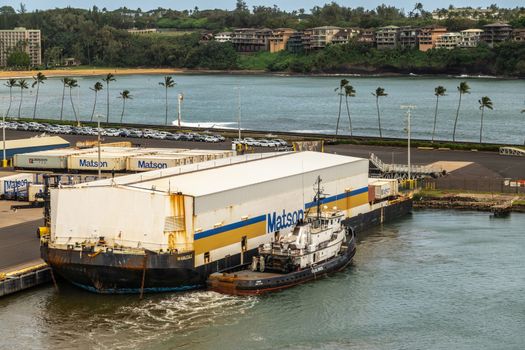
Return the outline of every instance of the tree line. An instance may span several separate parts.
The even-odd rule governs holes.
[[[92,112],[89,121],[93,122],[98,99],[98,95],[104,88],[105,83],[106,97],[106,123],[109,124],[110,120],[110,85],[117,80],[112,73],[109,73],[99,81],[98,81],[90,88],[94,93]],[[29,82],[25,79],[16,79],[10,78],[3,85],[9,89],[9,101],[7,110],[4,116],[9,119],[13,100],[13,89],[19,89],[20,96],[19,98],[17,118],[22,118],[21,109],[25,90],[29,89]],[[62,88],[61,103],[59,120],[63,122],[64,112],[64,103],[66,95],[66,88],[68,91],[69,99],[76,123],[80,122],[73,98],[73,90],[79,87],[78,80],[70,77],[61,77]],[[47,78],[44,73],[39,71],[33,78],[32,88],[36,87],[32,119],[36,120],[38,105],[40,86],[45,84]],[[171,76],[165,76],[159,84],[165,89],[165,125],[168,125],[168,90],[177,84]],[[127,100],[133,99],[131,92],[127,89],[123,89],[119,94],[118,98],[122,100],[122,108],[120,118],[120,123],[123,123],[126,104]]]
[[[346,110],[348,115],[350,136],[353,136],[352,122],[348,98],[356,96],[356,91],[347,79],[341,79],[339,86],[335,90],[339,97],[339,104],[338,113],[335,131],[335,135],[338,136],[340,123],[343,97],[345,98]],[[457,109],[453,127],[452,137],[452,141],[455,142],[456,138],[457,123],[459,119],[463,95],[470,94],[470,87],[467,82],[463,81],[457,86],[458,96],[459,96]],[[480,112],[480,122],[479,143],[482,144],[483,132],[484,113],[486,109],[493,110],[493,103],[489,96],[483,96],[478,101]],[[433,121],[433,126],[431,136],[431,142],[433,143],[435,139],[435,133],[437,121],[439,102],[440,97],[446,96],[446,89],[442,86],[437,86],[434,90],[434,94],[436,97],[435,111]],[[382,138],[381,117],[380,106],[379,102],[381,97],[387,97],[388,94],[383,87],[377,87],[376,90],[370,93],[375,97],[378,122],[378,129],[379,137]],[[525,112],[523,109],[521,113]]]
[[[464,18],[451,18],[441,21],[433,20],[431,14],[418,3],[408,13],[395,7],[383,5],[371,10],[341,6],[333,2],[320,7],[313,7],[309,13],[303,9],[288,12],[275,7],[255,6],[250,10],[244,1],[238,0],[234,10],[201,10],[197,8],[186,11],[178,11],[162,8],[146,12],[124,8],[113,11],[98,8],[84,9],[67,8],[28,12],[22,7],[17,11],[9,6],[0,7],[0,29],[9,29],[20,26],[41,30],[44,67],[50,67],[61,64],[65,58],[73,57],[84,65],[120,67],[158,66],[188,68],[221,69],[252,68],[252,60],[257,60],[259,55],[248,56],[237,53],[229,43],[200,42],[201,30],[226,30],[236,27],[288,27],[301,29],[324,25],[368,28],[392,24],[421,26],[431,24],[442,24],[452,31],[478,27],[490,22],[488,18],[475,21]],[[525,70],[524,52],[510,42],[493,49],[483,46],[475,49],[461,50],[432,50],[426,54],[414,49],[385,52],[357,43],[346,45],[333,45],[323,50],[308,54],[304,53],[294,54],[286,52],[272,55],[264,69],[272,71],[288,71],[301,73],[338,71],[343,72],[354,66],[366,65],[378,70],[393,71],[406,71],[410,69],[431,73],[452,70],[472,73],[521,75]],[[185,34],[179,35],[156,34],[142,36],[129,34],[125,29],[134,28],[172,27],[191,30]],[[499,8],[498,12],[501,19],[509,22],[516,27],[525,27],[524,8],[508,9]],[[28,67],[29,59],[20,48],[14,48],[8,64],[13,67]]]

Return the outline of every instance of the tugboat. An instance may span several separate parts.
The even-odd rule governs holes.
[[[259,246],[257,255],[253,257],[252,262],[227,269],[211,274],[207,281],[209,289],[221,293],[237,295],[256,295],[285,289],[312,280],[322,277],[332,272],[340,271],[349,265],[356,251],[355,237],[353,229],[342,224],[344,213],[336,208],[330,209],[321,205],[325,197],[321,184],[322,179],[318,176],[315,186],[315,212],[307,212],[304,219],[298,222],[292,231],[273,242]]]

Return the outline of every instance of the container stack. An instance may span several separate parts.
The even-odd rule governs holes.
[[[140,172],[166,168],[218,159],[226,158],[234,156],[236,152],[229,150],[194,150],[175,148],[142,148],[120,147],[101,147],[100,164],[98,150],[96,147],[86,149],[68,148],[21,154],[15,155],[14,164],[15,169],[38,170],[49,170],[65,172],[90,172],[100,170],[108,172]]]

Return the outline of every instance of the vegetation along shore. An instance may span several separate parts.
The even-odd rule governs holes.
[[[112,11],[94,6],[90,10],[69,8],[28,12],[23,5],[17,10],[9,6],[0,7],[0,29],[24,27],[40,30],[42,37],[42,69],[68,65],[79,65],[103,67],[165,67],[222,71],[237,70],[255,72],[263,71],[296,74],[336,74],[341,73],[364,74],[462,74],[525,77],[525,47],[524,43],[525,12],[523,8],[505,9],[493,5],[485,11],[469,8],[460,11],[453,8],[428,11],[418,2],[409,12],[392,6],[383,5],[371,10],[341,6],[333,2],[310,10],[300,9],[288,12],[277,7],[257,6],[250,10],[244,1],[238,0],[234,10],[202,10],[198,8],[182,11],[161,8],[145,12],[139,9],[122,8]],[[7,65],[9,69],[26,69],[30,62],[22,45],[11,49],[8,54]]]

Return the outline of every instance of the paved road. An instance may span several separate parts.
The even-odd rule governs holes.
[[[43,219],[39,219],[1,228],[0,229],[0,271],[6,271],[13,267],[37,260],[40,258],[39,246],[39,240],[36,235],[37,228],[43,224]]]
[[[425,165],[439,161],[466,161],[475,163],[475,167],[469,167],[456,172],[456,176],[479,176],[487,178],[508,178],[525,179],[525,158],[514,156],[502,156],[495,152],[484,152],[441,150],[422,150],[413,148],[411,158],[413,164]],[[327,152],[368,158],[371,152],[375,154],[386,163],[407,163],[407,148],[395,147],[341,144],[339,145],[328,145],[324,148]],[[181,141],[113,137],[105,137],[106,142],[122,141],[126,140],[144,147],[158,147],[216,149],[231,149],[231,144],[228,140],[221,143],[200,143]],[[6,134],[7,139],[15,139],[35,136],[34,132],[8,130]],[[95,136],[71,135],[60,135],[74,145],[78,141],[95,140]]]

